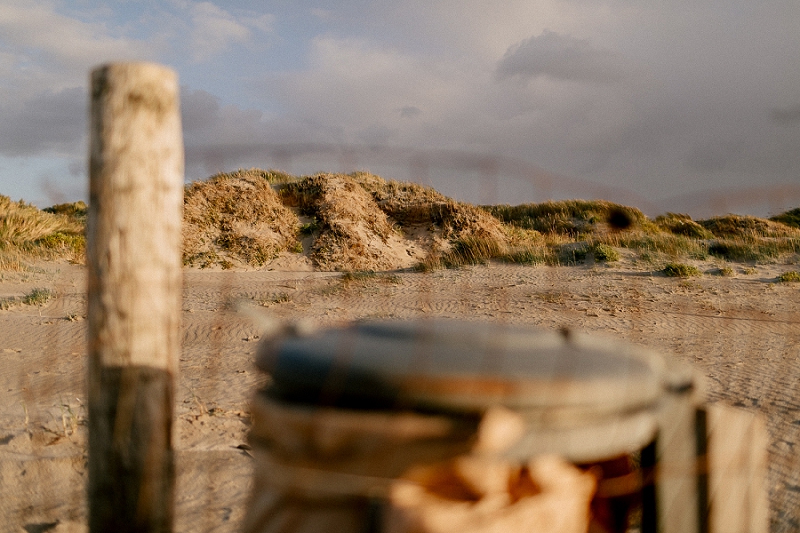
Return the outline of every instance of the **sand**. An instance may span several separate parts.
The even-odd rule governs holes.
[[[767,420],[770,438],[768,483],[772,532],[800,531],[800,396],[797,383],[800,371],[800,284],[775,283],[775,277],[792,267],[780,265],[756,266],[753,273],[735,265],[733,277],[707,275],[687,280],[667,278],[626,260],[618,264],[565,267],[490,265],[424,273],[394,272],[343,281],[341,274],[315,272],[286,258],[274,264],[283,270],[235,271],[186,270],[183,309],[184,335],[176,409],[178,476],[176,531],[183,532],[236,532],[250,485],[252,459],[242,446],[246,441],[249,396],[265,379],[253,367],[253,356],[262,327],[236,309],[236,302],[268,317],[289,320],[304,318],[323,326],[364,318],[454,317],[552,328],[567,327],[603,334],[655,349],[692,364],[707,377],[708,399],[761,413]],[[0,273],[0,297],[21,296],[37,286],[56,290],[57,297],[41,307],[19,305],[0,313],[0,532],[86,531],[86,450],[85,267],[50,263],[26,273]]]

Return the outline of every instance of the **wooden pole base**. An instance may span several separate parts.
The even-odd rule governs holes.
[[[172,375],[164,370],[134,366],[99,369],[94,381],[97,388],[89,412],[89,465],[90,531],[114,531],[120,533],[172,532],[174,510],[174,489],[175,467],[171,436],[174,396]]]

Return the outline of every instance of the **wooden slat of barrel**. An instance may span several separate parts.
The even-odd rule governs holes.
[[[765,487],[766,455],[768,436],[763,418],[753,413],[719,404],[712,404],[707,408],[708,439],[709,493],[711,533],[767,533],[769,526],[768,500]]]

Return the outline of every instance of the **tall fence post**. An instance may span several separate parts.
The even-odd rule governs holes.
[[[104,65],[91,72],[90,153],[90,195],[87,240],[88,285],[89,517],[90,532],[164,532],[173,530],[175,469],[172,447],[172,427],[174,391],[180,347],[180,323],[182,290],[181,233],[183,181],[183,155],[177,75],[161,65],[142,63]]]

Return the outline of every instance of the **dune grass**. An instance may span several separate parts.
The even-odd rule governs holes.
[[[551,201],[535,204],[481,206],[488,212],[503,222],[520,228],[534,230],[544,233],[555,233],[577,237],[583,234],[590,234],[610,230],[623,230],[640,225],[647,220],[644,214],[638,209],[600,200],[587,201],[583,200],[570,200],[566,201]]]
[[[793,209],[772,217],[768,220],[775,222],[781,223],[788,226],[800,229],[800,207]]]
[[[652,266],[715,258],[733,262],[797,264],[800,259],[800,207],[767,219],[732,214],[695,221],[687,214],[667,213],[651,220],[638,209],[601,200],[550,201],[537,204],[476,206],[449,198],[428,186],[386,179],[367,172],[295,176],[277,170],[241,169],[187,185],[184,194],[184,263],[189,266],[230,268],[262,266],[283,252],[307,253],[318,269],[346,271],[379,271],[393,268],[382,250],[387,241],[412,230],[429,234],[428,255],[418,266],[422,271],[478,264],[494,260],[527,265],[574,265],[590,262],[613,263],[625,256]],[[0,270],[24,270],[35,259],[83,261],[86,243],[84,233],[88,208],[83,202],[54,205],[44,210],[0,196]]]
[[[703,276],[699,269],[693,266],[681,263],[669,263],[659,271],[667,277],[675,277],[686,278]]]
[[[85,254],[85,238],[84,234],[86,210],[86,205],[82,202],[55,206],[49,210],[41,210],[21,200],[16,202],[5,196],[0,196],[0,270],[26,270],[29,262],[37,260],[49,260],[64,259],[75,262],[82,262]]]

